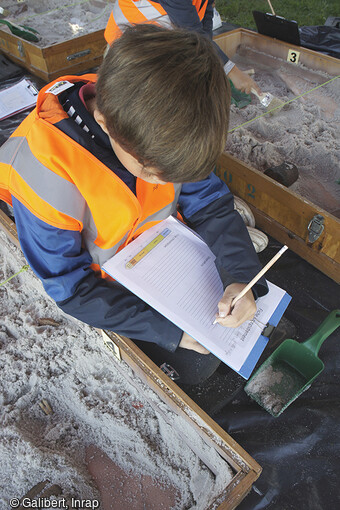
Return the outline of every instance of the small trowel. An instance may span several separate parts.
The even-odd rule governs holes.
[[[313,381],[324,370],[324,364],[317,355],[322,344],[334,330],[340,326],[340,310],[333,310],[309,339],[301,343],[291,339],[285,340],[269,357],[259,368],[243,388],[247,394],[274,417],[278,417],[302,392],[309,388]]]
[[[0,24],[3,24],[7,26],[11,32],[13,34],[28,41],[37,42],[39,42],[40,38],[38,31],[32,28],[25,25],[18,25],[9,21],[4,19],[0,19]]]

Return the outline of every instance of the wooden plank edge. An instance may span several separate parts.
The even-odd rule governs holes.
[[[245,473],[238,465],[238,468],[229,484],[216,496],[207,510],[233,510],[249,492],[255,479],[260,475],[251,469]],[[207,458],[207,452],[203,454],[198,450],[196,445],[189,440],[178,427],[178,424],[171,422],[171,424],[185,443],[212,472],[216,476],[215,468],[210,465],[209,452]],[[120,367],[120,363],[116,363],[116,369],[121,372],[124,377],[139,391],[139,384],[129,374],[127,375]],[[127,362],[125,356],[120,353],[118,357],[116,347],[114,353],[116,360],[124,360],[132,370],[133,374],[138,376],[145,384],[145,380],[132,368],[129,357]],[[166,422],[170,423],[169,419],[162,409],[156,404],[146,395],[145,397],[148,402],[157,412],[161,414]],[[110,337],[107,331],[101,331],[106,342]],[[210,441],[205,441],[216,453],[216,442],[210,445]],[[166,402],[167,408],[173,408],[166,399],[162,398],[161,401]],[[220,457],[227,462],[229,468],[231,468],[230,463],[222,456]],[[178,416],[178,406],[174,410]],[[110,344],[110,350],[113,348]],[[192,428],[192,422],[190,424]]]
[[[249,183],[248,179],[252,179],[255,184],[262,186],[264,190],[274,195],[282,201],[287,202],[287,196],[291,203],[297,207],[297,205],[306,210],[309,217],[317,213],[321,214],[331,223],[336,225],[336,230],[340,225],[340,219],[336,217],[321,207],[316,205],[310,200],[293,191],[264,174],[263,172],[242,161],[236,157],[226,152],[224,152],[220,157],[217,166],[219,175],[224,171],[228,172],[235,171],[237,176],[237,177]],[[251,205],[252,203],[249,198],[244,198]],[[231,188],[233,183],[225,181]],[[221,176],[222,180],[225,180],[222,174]]]
[[[211,506],[206,510],[215,510],[216,508],[219,510],[232,510],[236,509],[249,493],[251,489],[253,484],[259,476],[254,473],[254,471],[250,471],[244,476],[236,476],[233,480],[223,492],[216,498]]]
[[[15,223],[1,210],[0,211],[0,229],[6,233],[6,234],[13,243],[14,244],[19,248],[21,248],[20,245],[17,233],[17,231]]]
[[[48,82],[64,75],[77,73],[87,71],[100,65],[102,61],[106,45],[104,37],[104,29],[98,30],[92,33],[83,35],[48,47],[41,47],[32,42],[24,40],[13,34],[8,33],[0,28],[0,52],[12,61],[30,71],[35,75],[43,79]],[[77,62],[69,61],[65,60],[65,66],[58,69],[52,69],[47,58],[56,56],[73,49],[76,45],[80,52],[86,49],[92,49],[89,57]],[[103,50],[99,53],[93,53],[94,45],[100,45],[102,40]],[[41,67],[32,64],[31,56],[37,57],[41,62]],[[19,53],[18,47],[19,41],[22,49],[22,54]],[[91,39],[90,36],[96,37]]]
[[[104,39],[104,35],[105,29],[99,29],[93,32],[90,32],[68,40],[46,46],[40,46],[36,43],[32,41],[28,41],[10,32],[7,32],[5,28],[0,27],[0,39],[2,38],[15,46],[20,42],[22,43],[24,49],[27,49],[35,54],[39,55],[56,54],[60,53],[60,50],[68,50],[83,44],[93,43],[93,41],[97,41],[103,40],[103,43],[106,47],[106,43]]]
[[[122,360],[126,361],[126,357],[134,363],[132,367],[143,380],[147,380],[148,384],[164,402],[164,396],[167,397],[166,403],[174,410],[181,410],[183,416],[189,419],[194,425],[196,429],[205,441],[209,439],[210,444],[217,448],[221,456],[225,458],[234,467],[236,471],[240,469],[246,472],[252,470],[259,475],[262,469],[256,461],[226,432],[203,411],[177,384],[164,374],[162,370],[148,358],[146,354],[138,348],[134,342],[130,339],[110,331],[105,330],[106,335],[110,337],[121,351]],[[195,416],[191,416],[190,409],[195,412]]]
[[[106,330],[105,334],[112,339],[121,351],[121,357],[139,377],[146,384],[177,414],[181,414],[193,427],[205,443],[217,451],[222,458],[234,469],[236,473],[229,485],[216,497],[209,510],[233,510],[250,491],[253,483],[261,475],[262,469],[260,465],[192,400],[169,378],[128,338]]]
[[[250,207],[254,207],[259,222],[258,226],[264,229],[267,233],[285,244],[299,255],[335,281],[339,282],[340,263],[320,251],[323,249],[323,241],[330,231],[331,238],[331,247],[326,239],[327,250],[333,251],[335,256],[339,256],[340,237],[338,243],[333,238],[340,230],[340,220],[331,214],[270,178],[261,172],[244,163],[230,154],[224,153],[219,160],[216,172],[226,183],[232,192],[247,202]],[[290,210],[304,225],[303,230],[300,224],[295,226],[301,232],[294,232],[289,228],[270,216],[258,207],[262,200],[255,200],[255,204],[251,202],[247,188],[251,184],[258,188],[260,193],[270,195],[280,204],[284,204],[285,209],[290,203]],[[325,221],[325,229],[319,240],[314,245],[308,243],[306,239],[308,234],[307,226],[315,214],[321,214]],[[225,177],[226,172],[230,174],[234,173],[235,180],[243,181],[242,187]],[[279,232],[282,227],[282,233]]]
[[[250,204],[248,204],[253,212],[256,222],[256,226],[283,244],[285,244],[298,255],[340,285],[340,265],[329,257],[321,253],[312,250],[306,249],[306,243],[294,233],[277,222],[267,215]]]
[[[311,62],[318,62],[319,67],[321,65],[321,71],[326,72],[330,75],[337,76],[340,63],[338,59],[320,52],[301,46],[296,45],[268,36],[261,34],[256,31],[241,27],[215,36],[212,38],[218,45],[219,41],[225,46],[224,41],[227,39],[236,39],[236,45],[233,40],[233,46],[238,47],[243,44],[252,46],[254,50],[263,51],[263,48],[256,48],[256,41],[261,41],[261,46],[263,42],[268,48],[275,46],[277,48],[284,48],[287,53],[289,49],[298,51],[301,54],[300,59],[304,57],[308,60],[307,64]],[[235,54],[228,52],[228,49],[224,48],[227,54],[231,57]],[[279,55],[270,55],[276,57]],[[282,55],[280,58],[284,59]],[[301,63],[306,64],[306,62]]]

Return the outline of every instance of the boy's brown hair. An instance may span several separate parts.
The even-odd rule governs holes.
[[[120,38],[112,44],[98,72],[96,106],[105,119],[110,136],[145,167],[152,167],[159,170],[158,177],[167,182],[189,182],[203,179],[211,172],[218,158],[224,149],[228,129],[230,102],[230,86],[219,57],[211,41],[197,33],[178,29],[170,30],[155,25],[147,24],[128,27]]]

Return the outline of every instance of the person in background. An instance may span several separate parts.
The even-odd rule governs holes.
[[[158,24],[164,26],[174,26],[198,32],[212,39],[213,15],[214,0],[160,0],[156,1],[142,0],[136,2],[132,0],[116,0],[105,30],[104,37],[109,45],[121,35],[123,27],[130,24],[145,23],[149,22]],[[222,61],[225,73],[232,82],[236,88],[245,93],[250,94],[252,87],[261,95],[261,90],[254,80],[236,66],[220,48],[215,42],[214,44]]]
[[[212,40],[214,0],[161,0],[157,1],[141,0],[137,2],[130,0],[116,0],[104,33],[105,39],[109,45],[120,36],[125,27],[133,24],[144,23],[153,23],[170,28],[177,27],[198,32]],[[225,73],[236,88],[249,94],[253,88],[261,95],[261,90],[251,77],[239,69],[220,48],[217,44],[212,42],[221,59]],[[255,219],[248,205],[238,197],[235,197],[235,207],[241,215],[246,223],[249,235],[257,252],[264,251],[269,241],[265,233],[255,228]]]
[[[47,292],[64,312],[94,327],[111,330],[131,338],[159,365],[168,364],[179,374],[179,383],[196,384],[207,378],[216,370],[220,361],[186,333],[106,274],[101,268],[108,259],[147,229],[171,215],[177,215],[202,237],[216,256],[216,265],[225,289],[218,307],[218,323],[234,328],[255,315],[256,298],[267,293],[267,283],[263,278],[231,309],[231,301],[259,271],[261,266],[241,216],[234,208],[233,197],[226,185],[212,172],[225,145],[228,128],[230,103],[230,87],[219,58],[210,40],[195,32],[168,29],[152,24],[141,24],[128,28],[111,46],[97,74],[62,77],[47,85],[39,92],[37,105],[0,149],[0,198],[12,206],[21,247],[28,262]]]

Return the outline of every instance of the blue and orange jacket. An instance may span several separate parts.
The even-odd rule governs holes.
[[[173,21],[173,16],[169,17],[167,7],[171,9],[171,2],[144,0],[141,2],[135,2],[132,0],[117,0],[110,15],[104,34],[106,41],[110,44],[121,35],[123,27],[130,24],[155,23],[165,26],[170,26]],[[191,12],[201,23],[205,15],[208,3],[208,0],[191,0],[182,4],[182,11],[185,7],[187,2]]]
[[[175,26],[195,31],[212,38],[213,0],[183,0],[180,2],[177,0],[160,0],[156,1],[144,0],[136,2],[132,0],[117,0],[110,15],[104,34],[105,38],[109,45],[120,36],[124,27],[131,24],[148,23],[155,23],[165,26]],[[218,45],[215,45],[224,66],[229,60],[226,54],[220,49]]]
[[[59,228],[82,233],[83,242],[92,257],[92,269],[99,271],[102,264],[142,232],[176,211],[177,201],[181,185],[168,184],[156,186],[140,179],[136,179],[136,195],[111,171],[87,150],[64,134],[56,125],[69,116],[61,107],[57,95],[45,92],[59,82],[95,80],[95,74],[79,77],[64,77],[46,86],[39,95],[36,110],[29,115],[10,138],[2,150],[3,158],[11,163],[3,166],[2,177],[6,190],[2,198],[9,202],[13,196],[28,208],[34,215],[50,225]]]
[[[39,94],[36,108],[21,124],[0,150],[0,197],[13,206],[21,246],[30,265],[42,281],[47,292],[65,312],[93,326],[112,330],[132,338],[154,342],[170,350],[176,349],[182,335],[182,331],[116,282],[109,279],[100,270],[100,266],[117,251],[146,229],[177,211],[177,205],[216,254],[222,272],[228,272],[226,284],[230,281],[248,282],[260,268],[259,263],[242,220],[233,208],[232,197],[227,187],[213,174],[201,182],[181,185],[167,184],[158,187],[137,178],[134,191],[119,178],[114,167],[109,168],[89,147],[91,138],[65,112],[55,91],[61,84],[75,84],[95,81],[96,75],[87,75],[79,77],[64,77],[46,86]],[[115,156],[110,145],[105,156],[115,162]],[[259,284],[259,295],[266,291],[265,284]],[[224,223],[218,219],[224,211]]]

